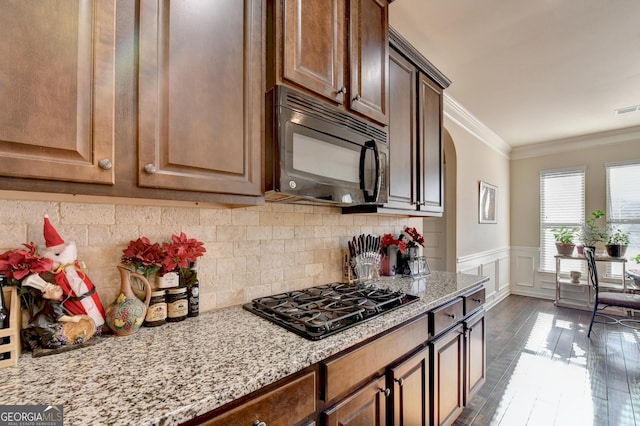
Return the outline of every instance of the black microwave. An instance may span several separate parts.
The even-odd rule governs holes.
[[[352,114],[286,86],[277,85],[267,93],[266,106],[265,192],[265,198],[270,201],[297,202],[313,204],[331,204],[339,206],[349,206],[365,204],[384,204],[387,200],[387,187],[388,147],[386,131]]]

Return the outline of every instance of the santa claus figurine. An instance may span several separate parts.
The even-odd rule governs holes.
[[[44,221],[44,234],[46,249],[42,254],[43,257],[51,259],[53,263],[52,271],[57,285],[61,287],[64,294],[62,302],[65,309],[72,315],[86,315],[92,318],[97,328],[105,323],[105,312],[94,285],[89,278],[82,270],[77,259],[77,248],[75,243],[71,241],[66,243],[60,236],[50,222],[49,217],[45,214]]]

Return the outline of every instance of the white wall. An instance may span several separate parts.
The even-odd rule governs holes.
[[[486,285],[488,306],[490,307],[509,294],[510,272],[509,250],[510,242],[510,216],[509,212],[510,198],[509,156],[504,150],[504,142],[479,122],[453,99],[445,96],[445,113],[444,126],[455,147],[456,157],[456,229],[455,244],[457,251],[456,271],[487,276],[491,279]],[[479,200],[479,184],[480,180],[498,187],[497,206],[497,224],[480,224],[478,216]]]

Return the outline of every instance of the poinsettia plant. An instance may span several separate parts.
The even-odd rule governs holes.
[[[30,287],[21,285],[22,280],[33,274],[41,274],[44,276],[53,270],[53,260],[40,256],[34,243],[22,244],[26,249],[13,249],[0,254],[0,273],[6,276],[9,284],[17,287],[21,302],[21,307],[26,310],[32,315],[36,312],[37,302],[36,292]]]
[[[12,285],[18,285],[21,280],[29,275],[52,271],[53,260],[39,256],[35,243],[22,244],[27,249],[13,249],[0,254],[0,273],[6,276]]]
[[[203,255],[206,251],[203,242],[193,238],[188,238],[183,231],[178,235],[172,235],[170,242],[153,243],[146,237],[141,237],[135,240],[130,241],[128,247],[123,250],[122,262],[132,266],[148,278],[155,273],[162,275],[171,272],[179,272],[185,278],[191,276],[190,271],[197,259]]]
[[[407,246],[406,242],[400,239],[394,237],[391,233],[386,233],[388,234],[384,234],[381,240],[381,245],[382,251],[386,253],[389,246],[397,246],[399,251],[404,254]]]
[[[419,245],[423,247],[425,241],[423,236],[419,233],[415,227],[405,227],[400,237],[401,240],[406,241],[407,247],[416,247]]]
[[[135,240],[131,240],[127,248],[123,250],[122,262],[135,268],[136,271],[141,272],[147,279],[153,274],[159,272],[162,267],[162,263],[166,255],[164,250],[159,243],[153,243],[146,237],[142,237]]]

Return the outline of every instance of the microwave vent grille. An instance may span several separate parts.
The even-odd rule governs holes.
[[[286,107],[290,108],[312,115],[317,118],[341,125],[364,136],[369,137],[381,143],[387,143],[387,133],[383,130],[371,125],[366,122],[323,102],[300,93],[289,90],[286,93]]]

